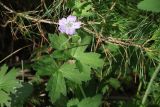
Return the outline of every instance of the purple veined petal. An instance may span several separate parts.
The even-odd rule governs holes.
[[[65,25],[66,21],[67,22],[66,18],[62,18],[61,21],[60,19],[58,23],[61,27],[61,25]]]
[[[71,35],[75,34],[75,29],[73,29],[69,28],[71,29],[66,29],[66,32],[65,33],[69,35]]]
[[[71,16],[71,15],[67,17],[67,21],[75,22],[77,20],[76,16]]]
[[[63,26],[59,26],[58,28],[61,33],[65,33],[66,32],[66,28]]]
[[[73,26],[76,30],[77,29],[81,27],[81,22],[75,22]]]

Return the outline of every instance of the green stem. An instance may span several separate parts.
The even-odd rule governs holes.
[[[157,75],[160,69],[160,62],[159,64],[152,76],[148,85],[144,96],[142,100],[142,105],[144,105],[146,101],[148,96],[150,93],[151,87],[153,83],[153,82]]]
[[[140,83],[138,87],[137,94],[138,95],[139,95],[142,85],[142,81],[140,81]]]
[[[81,85],[79,85],[80,90],[84,98],[86,98],[86,95]]]

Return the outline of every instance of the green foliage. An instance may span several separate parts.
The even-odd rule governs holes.
[[[78,99],[74,99],[70,100],[67,104],[67,107],[74,107],[72,106],[77,107],[99,107],[101,105],[101,101],[102,97],[101,95],[95,95],[97,96],[85,98],[80,101]]]
[[[65,81],[67,80],[75,84],[81,85],[83,83],[81,82],[86,82],[90,80],[91,78],[91,68],[98,69],[96,68],[100,68],[103,66],[104,62],[101,58],[100,60],[100,54],[93,52],[85,52],[87,46],[80,46],[78,45],[88,43],[88,40],[85,41],[87,42],[80,43],[77,41],[79,43],[75,43],[75,40],[76,39],[74,39],[70,40],[65,37],[65,35],[60,34],[59,36],[57,35],[50,34],[49,36],[49,40],[50,38],[52,48],[55,49],[51,55],[45,55],[38,59],[34,65],[33,63],[33,67],[37,72],[36,74],[40,76],[44,76],[46,75],[50,76],[50,78],[47,84],[47,86],[46,90],[49,91],[49,95],[53,103],[57,101],[62,95],[65,96],[66,96],[67,92],[67,88],[66,90],[67,85]],[[74,48],[70,47],[72,43],[76,44]],[[60,62],[56,60],[57,58],[61,58]],[[64,52],[66,53],[68,54],[64,54]],[[73,42],[72,41],[73,40],[74,40]]]
[[[11,66],[21,67],[24,71],[22,75],[24,82],[20,88],[18,81],[16,78],[16,69],[8,69],[5,65],[1,68],[0,75],[0,103],[2,107],[5,105],[8,107],[26,107],[31,106],[35,107],[39,106],[46,107],[93,107],[119,107],[160,106],[160,93],[159,88],[160,74],[155,69],[160,60],[160,37],[159,22],[160,24],[159,14],[156,13],[144,12],[139,9],[155,12],[160,12],[160,4],[158,0],[144,0],[139,3],[137,8],[137,1],[131,0],[125,1],[127,0],[45,0],[31,3],[20,0],[17,1],[11,0],[8,5],[6,0],[0,0],[0,18],[2,18],[0,30],[0,59],[2,58],[1,62],[5,62]],[[75,35],[66,35],[59,32],[57,20],[74,14],[81,23],[81,28],[76,30],[77,31]],[[17,40],[10,40],[11,34],[8,38],[8,30],[11,29],[12,38],[13,36]],[[7,50],[8,51],[4,54],[3,50]],[[37,3],[35,7],[31,7],[36,3]],[[3,57],[9,54],[11,54],[5,58]],[[18,75],[18,80],[22,77]],[[29,45],[25,47],[21,47],[21,46]],[[8,44],[5,47],[4,44]],[[15,49],[19,49],[16,52]]]
[[[73,82],[78,83],[76,84],[81,84],[83,80],[85,83],[85,81],[90,80],[90,71],[86,71],[80,72],[76,66],[75,64],[65,64],[67,63],[63,64],[60,68],[59,71],[61,71],[63,75],[66,79],[71,80]]]
[[[9,95],[10,94],[5,93],[4,91],[0,91],[0,96],[1,100],[0,101],[1,107],[5,106],[3,105],[9,106],[10,104],[11,99]]]
[[[93,8],[91,0],[79,1],[81,0],[69,0],[68,5],[69,7],[73,9],[73,15],[81,17],[89,17],[94,15],[93,11],[92,13]]]
[[[57,70],[58,65],[56,63],[51,56],[47,55],[40,57],[32,67],[37,70],[37,73],[36,74],[40,76],[50,75],[53,74],[51,73],[56,71],[53,70]]]
[[[10,106],[11,102],[11,99],[10,94],[15,92],[15,89],[19,87],[20,85],[19,81],[16,79],[17,74],[17,70],[16,69],[12,69],[9,71],[8,72],[8,67],[5,65],[3,65],[0,70],[0,103],[1,107],[3,107],[3,105],[5,105]]]
[[[68,45],[68,39],[63,35],[62,34],[59,36],[55,34],[49,34],[49,38],[51,42],[51,45],[54,49],[61,50],[68,48],[69,43]]]
[[[151,59],[156,59],[154,60],[160,61],[160,55],[159,57],[160,47],[160,29],[157,29],[148,41],[148,42],[145,43],[146,46],[150,41],[155,41],[150,45],[149,49],[154,50],[152,51],[148,51],[147,54]]]
[[[80,61],[81,64],[84,64],[89,66],[93,68],[95,68],[102,67],[104,63],[104,61],[98,57],[100,57],[100,54],[92,52],[85,53],[84,50],[87,48],[85,47],[77,47],[79,48],[72,49],[72,51],[71,56],[75,58],[76,60]]]
[[[22,87],[18,88],[15,94],[12,95],[12,99],[11,106],[14,107],[24,107],[22,106],[26,103],[25,102],[29,101],[29,97],[30,97],[33,91],[33,86],[32,85],[28,83],[24,83],[23,85],[22,83]]]
[[[138,5],[138,8],[143,10],[155,12],[160,12],[160,4],[159,0],[145,0],[141,1]]]
[[[119,81],[118,80],[114,78],[110,78],[108,82],[112,87],[116,89],[120,88],[120,86],[121,86]]]
[[[53,74],[52,75],[49,81],[48,82],[46,90],[49,91],[49,95],[51,99],[52,102],[54,102],[58,99],[60,98],[61,94],[65,96],[66,96],[66,86],[64,78],[61,72],[57,72]]]
[[[48,82],[47,87],[47,91],[49,91],[49,96],[51,97],[51,101],[54,102],[60,98],[61,94],[65,96],[66,96],[66,87],[65,78],[77,84],[81,84],[83,82],[81,81],[86,81],[90,79],[90,73],[87,73],[90,71],[86,72],[79,72],[79,71],[76,66],[75,64],[68,64],[67,63],[63,64],[59,69],[56,69],[58,70],[54,72],[50,78],[50,80]]]

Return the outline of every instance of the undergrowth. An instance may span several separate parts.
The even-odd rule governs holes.
[[[0,63],[1,67],[0,72],[0,103],[1,107],[5,106],[10,107],[93,107],[160,107],[160,96],[159,71],[160,67],[159,63],[160,59],[159,55],[160,53],[160,38],[159,40],[160,33],[159,22],[160,24],[159,13],[160,10],[155,1],[155,4],[149,5],[151,1],[149,0],[140,1],[126,0],[56,0],[38,1],[34,2],[31,0],[25,1],[21,0],[17,1],[0,0],[0,16],[1,20],[0,33]],[[81,22],[81,27],[72,35],[65,34],[66,32],[59,28],[59,19],[68,18],[68,16],[77,16],[77,21]]]

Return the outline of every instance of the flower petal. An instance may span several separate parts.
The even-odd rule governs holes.
[[[60,19],[58,23],[61,27],[61,25],[65,25],[66,21],[67,22],[66,18],[62,18],[61,21]]]
[[[81,22],[75,22],[73,26],[76,30],[77,29],[81,27]]]
[[[75,29],[66,29],[66,34],[71,35],[75,34]]]
[[[58,28],[61,33],[65,33],[66,31],[65,27],[63,26],[59,26]]]
[[[71,22],[69,21],[74,22],[75,22],[77,18],[75,17],[77,16],[71,16],[71,15],[67,17],[67,21]]]

